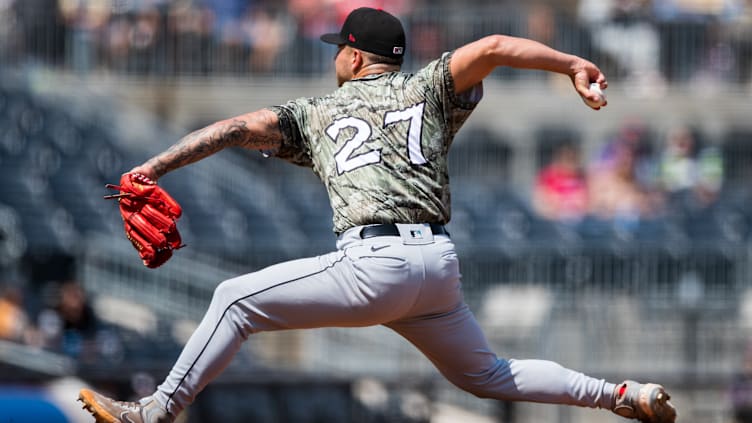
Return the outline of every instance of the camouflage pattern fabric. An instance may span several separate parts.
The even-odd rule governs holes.
[[[379,223],[448,223],[451,214],[447,154],[454,135],[469,116],[482,97],[482,85],[478,85],[459,96],[455,94],[449,67],[452,53],[446,53],[414,74],[394,72],[371,75],[347,82],[331,94],[321,97],[295,99],[283,105],[269,108],[279,116],[284,140],[281,149],[271,154],[295,164],[310,167],[327,187],[333,212],[334,232],[340,233],[354,226]]]

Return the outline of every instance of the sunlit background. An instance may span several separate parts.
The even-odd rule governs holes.
[[[587,108],[563,76],[498,68],[485,82],[485,99],[458,135],[449,159],[453,191],[451,233],[459,249],[466,297],[498,354],[510,358],[546,358],[615,382],[628,378],[663,382],[672,393],[683,423],[752,423],[752,183],[752,0],[372,1],[286,0],[0,0],[0,422],[90,422],[74,402],[79,387],[90,386],[124,400],[149,394],[164,377],[207,306],[215,286],[225,278],[286,260],[332,250],[331,212],[324,190],[311,172],[253,152],[229,150],[159,180],[185,209],[179,227],[187,246],[157,271],[144,268],[124,235],[116,203],[103,200],[104,185],[194,129],[226,117],[334,89],[333,47],[318,42],[321,33],[337,31],[347,12],[359,5],[382,7],[401,18],[409,35],[405,71],[412,72],[444,52],[493,32],[528,37],[596,62],[609,77],[608,107],[598,113]],[[227,371],[180,417],[183,422],[333,423],[356,422],[565,423],[622,421],[608,412],[477,399],[449,385],[409,344],[384,328],[327,329],[253,335]]]

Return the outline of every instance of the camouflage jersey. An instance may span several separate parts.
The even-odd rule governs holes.
[[[378,223],[447,223],[450,218],[450,199],[447,163],[447,152],[455,134],[468,117],[482,97],[482,84],[478,85],[459,96],[454,93],[454,84],[449,69],[451,53],[445,54],[414,74],[391,72],[372,75],[346,82],[331,94],[319,97],[297,99],[270,109],[278,115],[283,138],[281,146],[273,155],[295,164],[310,167],[326,186],[333,211],[334,232],[340,233],[354,226]]]

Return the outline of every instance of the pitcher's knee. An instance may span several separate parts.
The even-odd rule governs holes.
[[[514,384],[514,379],[509,367],[509,363],[505,360],[501,359],[497,359],[492,366],[478,372],[467,372],[454,376],[450,377],[450,381],[463,390],[479,398],[510,399],[514,395],[509,395],[517,390]]]
[[[214,290],[212,301],[212,306],[217,306],[220,308],[224,309],[233,303],[238,300],[239,292],[236,281],[238,279],[229,279],[220,283]]]
[[[210,307],[210,311],[213,312],[218,321],[233,325],[238,335],[246,339],[250,334],[256,331],[253,321],[258,319],[257,310],[249,304],[238,284],[238,278],[226,280],[222,282],[215,288]]]

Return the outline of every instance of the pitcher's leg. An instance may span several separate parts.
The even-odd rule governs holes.
[[[189,339],[166,379],[159,387],[154,396],[171,414],[177,415],[194,400],[197,394],[226,368],[249,335],[260,330],[271,330],[293,328],[301,322],[316,326],[318,319],[332,319],[337,305],[326,304],[327,286],[333,286],[337,276],[338,266],[343,266],[344,254],[337,252],[325,256],[303,259],[275,265],[256,272],[222,282],[216,289],[209,307],[198,327]],[[321,300],[322,308],[315,310],[295,310],[295,296],[307,297],[309,307],[315,307],[316,301]],[[268,310],[259,310],[259,302],[268,304]],[[283,310],[288,303],[291,311]]]
[[[498,358],[491,350],[478,324],[465,304],[441,316],[430,316],[392,323],[388,326],[410,341],[428,357],[445,377],[460,388],[480,397],[511,401],[526,401],[610,409],[613,404],[613,396],[615,385],[563,367],[555,362],[540,360],[507,360]]]

